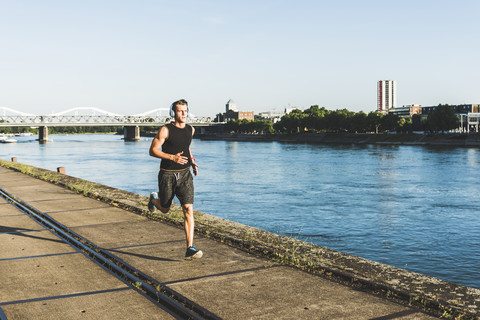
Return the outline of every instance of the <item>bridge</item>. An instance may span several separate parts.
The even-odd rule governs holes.
[[[140,139],[140,126],[161,126],[173,120],[169,113],[171,108],[158,108],[142,113],[131,115],[123,115],[110,112],[96,108],[73,108],[62,112],[43,115],[37,115],[18,111],[4,107],[0,107],[0,127],[17,127],[21,126],[35,127],[39,127],[39,141],[43,142],[48,140],[48,127],[63,126],[124,126],[124,140],[135,141]],[[217,125],[210,117],[197,117],[190,113],[187,118],[187,122],[196,127],[201,127]]]

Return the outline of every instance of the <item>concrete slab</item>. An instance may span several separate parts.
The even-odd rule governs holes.
[[[58,211],[43,211],[51,217],[63,224],[70,227],[74,227],[95,224],[105,224],[123,222],[127,221],[130,223],[137,221],[148,221],[148,219],[144,217],[131,213],[125,211],[114,207],[109,206],[105,207],[90,208],[75,210],[61,210],[64,208],[57,207]]]
[[[6,234],[0,234],[0,243],[2,244],[0,252],[0,261],[8,259],[12,259],[35,256],[68,253],[78,253],[75,249],[61,240],[51,232],[47,230],[35,232],[26,232]]]
[[[80,253],[74,254],[55,256],[34,257],[29,259],[7,260],[0,261],[0,283],[2,283],[2,289],[0,292],[0,301],[4,302],[29,299],[43,298],[61,295],[88,292],[94,292],[100,290],[107,290],[128,287],[123,282],[112,276],[100,267]]]
[[[75,232],[89,239],[94,242],[99,246],[103,248],[112,248],[168,242],[181,242],[183,246],[185,243],[185,234],[183,230],[178,227],[172,226],[155,221],[149,220],[140,221],[131,219],[132,221],[125,221],[117,223],[78,227],[74,228]]]
[[[12,172],[10,173],[0,173],[0,177],[2,181],[2,188],[16,188],[20,190],[24,188],[32,187],[37,186],[43,186],[48,184],[52,185],[45,181],[34,179],[33,178],[18,172]]]
[[[8,178],[13,179],[5,182],[2,182],[2,188],[7,189],[7,188],[16,190],[21,191],[30,188],[37,187],[35,188],[40,188],[45,185],[49,183],[41,180],[36,181],[32,181],[18,175],[16,175]],[[2,179],[6,179],[5,175],[1,175]],[[31,182],[27,185],[26,182]]]
[[[12,260],[0,260],[0,280],[2,287],[0,294],[0,307],[8,320],[21,319],[132,319],[132,315],[136,319],[174,319],[169,313],[161,309],[137,292],[92,262],[82,254],[77,252],[76,254]],[[57,247],[62,247],[62,244],[54,243]]]
[[[18,215],[24,215],[18,209],[9,203],[5,202],[0,204],[0,218],[1,216]],[[1,199],[3,199],[4,198],[0,198]]]
[[[35,320],[39,319],[50,320],[66,319],[73,320],[79,319],[86,320],[109,319],[123,320],[136,319],[134,320],[175,319],[170,314],[161,309],[133,290],[127,290],[108,292],[102,293],[92,292],[86,295],[70,297],[61,297],[51,300],[44,300],[18,304],[0,306],[9,320],[21,319],[24,320]]]
[[[69,191],[65,192],[57,192],[55,188],[59,187],[51,188],[51,187],[47,189],[44,185],[31,185],[33,186],[22,187],[18,186],[10,187],[4,187],[3,189],[16,197],[21,199],[27,202],[46,201],[57,200],[76,199],[79,195]]]
[[[88,198],[77,195],[73,195],[65,198],[58,197],[54,199],[48,198],[44,199],[32,200],[32,197],[26,196],[22,197],[21,199],[41,211],[46,213],[51,212],[58,212],[76,210],[83,210],[103,208],[110,208],[111,206],[103,202]]]
[[[12,172],[12,175],[1,174],[0,177],[2,181],[1,186],[2,188],[20,198],[28,196],[29,200],[35,200],[35,194],[40,195],[41,200],[47,198],[50,196],[55,198],[59,196],[70,195],[79,196],[79,194],[51,183],[33,178],[17,172]]]
[[[44,228],[26,215],[8,215],[6,216],[0,216],[0,233],[11,232],[23,231],[27,231],[44,230]]]
[[[204,256],[198,260],[186,261],[184,258],[186,247],[184,241],[158,243],[150,245],[141,246],[117,249],[109,251],[126,262],[133,265],[158,281],[166,284],[184,281],[194,278],[201,278],[216,277],[220,275],[242,273],[251,270],[262,269],[274,265],[274,262],[256,257],[248,253],[216,243],[214,241],[206,239],[197,240],[198,247],[205,251]]]
[[[316,276],[286,267],[273,267],[266,269],[198,279],[169,284],[170,287],[190,299],[204,302],[203,306],[223,318],[230,319],[370,319],[388,316],[396,314],[395,319],[436,319],[432,317],[401,305],[396,305],[374,296],[359,292]]]

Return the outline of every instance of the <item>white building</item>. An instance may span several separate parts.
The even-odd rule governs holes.
[[[271,111],[260,112],[259,114],[259,118],[265,120],[269,120],[275,123],[279,121],[280,121],[281,117],[285,115],[285,112],[281,112],[274,110],[269,110]]]
[[[238,112],[238,109],[235,102],[231,99],[230,98],[226,104],[226,111],[224,112],[229,112],[227,111],[231,110],[235,112]]]
[[[396,108],[396,81],[392,80],[380,80],[377,84],[377,111],[386,113],[390,111],[390,109]]]

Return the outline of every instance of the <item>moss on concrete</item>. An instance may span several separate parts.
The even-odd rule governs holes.
[[[204,236],[261,256],[317,274],[362,290],[368,291],[387,298],[397,300],[436,314],[448,319],[480,319],[480,290],[455,284],[431,277],[397,268],[319,246],[296,239],[278,235],[262,230],[195,211],[196,232]],[[137,194],[51,171],[26,165],[0,160],[0,165],[61,186],[71,190],[152,219],[183,227],[183,214],[179,206],[174,206],[169,214],[151,213],[146,209],[148,198]]]

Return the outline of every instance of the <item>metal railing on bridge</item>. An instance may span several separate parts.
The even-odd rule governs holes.
[[[46,115],[38,115],[21,112],[5,107],[0,107],[0,127],[27,126],[35,127],[42,126],[150,126],[161,125],[169,122],[173,119],[169,114],[170,108],[160,108],[139,114],[127,115],[116,114],[96,108],[74,108],[58,113],[54,113]],[[187,122],[193,125],[200,126],[206,126],[215,124],[210,117],[199,117],[189,114]]]

